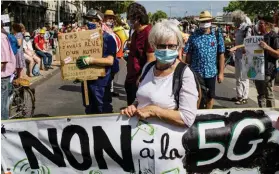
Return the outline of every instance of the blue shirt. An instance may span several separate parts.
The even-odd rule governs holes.
[[[211,28],[211,33],[209,34],[205,34],[199,29],[197,29],[195,33],[191,35],[187,43],[186,44],[184,51],[185,53],[189,53],[191,56],[191,67],[194,71],[198,73],[204,78],[211,78],[216,76],[217,72],[217,45],[218,47],[218,52],[220,53],[224,53],[225,51],[224,39],[223,38],[220,30],[218,30],[218,44],[216,39],[215,30]]]
[[[112,56],[115,58],[116,57],[116,53],[117,49],[116,46],[116,42],[112,35],[106,32],[104,32],[103,35],[103,58],[105,58],[111,55]],[[101,86],[107,86],[109,82],[110,84],[111,70],[111,66],[106,66],[108,67],[105,67],[106,72],[106,76],[104,77],[100,77],[96,80],[92,80],[88,81],[89,86],[90,85]]]

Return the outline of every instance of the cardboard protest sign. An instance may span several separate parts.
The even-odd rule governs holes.
[[[243,71],[242,78],[246,79],[259,80],[264,80],[265,78],[265,70],[264,51],[259,45],[260,41],[263,41],[263,36],[249,36],[251,37],[246,37],[244,40],[245,49],[246,53],[243,57],[242,62],[242,69]]]
[[[274,128],[279,112],[271,109],[255,110],[231,109],[220,109],[216,110],[199,110],[195,121],[190,128],[176,126],[158,119],[138,120],[137,116],[129,119],[116,113],[107,115],[60,117],[27,119],[2,121],[2,140],[1,144],[2,166],[5,172],[9,167],[13,174],[25,173],[54,174],[67,173],[76,174],[80,173],[89,174],[119,174],[123,173],[148,174],[194,174],[198,173],[209,174],[274,174],[279,171],[279,131]]]
[[[84,80],[94,80],[100,77],[105,76],[105,71],[104,67],[94,66],[94,65],[82,70],[76,66],[76,61],[79,56],[89,56],[97,58],[101,58],[103,51],[103,42],[102,33],[100,29],[83,31],[80,32],[66,33],[59,35],[59,45],[61,64],[62,78],[65,80],[73,80],[77,79]]]

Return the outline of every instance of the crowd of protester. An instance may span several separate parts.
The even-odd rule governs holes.
[[[61,29],[54,27],[39,28],[32,33],[26,32],[23,24],[12,24],[12,37],[2,29],[2,41],[6,38],[7,42],[2,42],[1,54],[7,59],[2,59],[1,65],[10,68],[2,69],[2,81],[13,73],[11,69],[15,68],[19,78],[23,76],[22,70],[27,66],[27,75],[39,75],[39,71],[34,71],[34,67],[38,67],[42,59],[45,70],[51,69],[52,55],[48,50],[57,48],[57,38],[60,33],[77,32],[101,28],[103,32],[103,57],[80,56],[77,61],[77,66],[82,69],[92,65],[104,66],[106,70],[106,76],[87,82],[89,94],[89,105],[84,105],[87,114],[113,113],[112,96],[117,94],[112,92],[114,75],[119,71],[118,59],[123,59],[127,60],[127,74],[125,84],[125,89],[127,96],[127,107],[120,112],[130,117],[135,116],[145,119],[151,117],[157,117],[168,122],[189,127],[194,121],[198,109],[213,109],[214,103],[216,84],[223,82],[226,56],[228,52],[235,57],[236,97],[230,99],[238,105],[247,104],[249,96],[249,80],[242,77],[241,59],[245,51],[243,43],[245,36],[263,35],[265,40],[260,43],[265,52],[265,81],[255,81],[258,94],[258,101],[259,107],[275,107],[275,101],[273,91],[273,87],[276,71],[276,61],[279,57],[279,43],[278,30],[269,18],[259,15],[257,24],[253,25],[247,15],[238,10],[232,13],[234,25],[213,25],[214,17],[207,11],[202,11],[196,23],[180,22],[174,19],[166,19],[157,21],[154,25],[150,24],[146,9],[138,3],[132,3],[127,9],[127,22],[120,18],[111,10],[107,10],[103,13],[95,9],[90,9],[84,17],[86,24],[80,27],[77,23],[63,25]],[[117,44],[115,32],[129,29],[126,46],[121,54],[117,53]]]

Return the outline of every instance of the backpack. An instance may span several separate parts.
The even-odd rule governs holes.
[[[39,76],[40,74],[40,69],[38,64],[35,64],[32,70],[32,74],[35,76]]]
[[[11,34],[8,34],[7,36],[9,41],[14,54],[15,56],[17,54],[19,47],[17,40],[15,36]]]
[[[185,70],[188,66],[192,72],[194,76],[195,81],[198,93],[199,93],[199,97],[197,105],[198,109],[204,109],[206,108],[207,98],[208,89],[206,87],[203,78],[197,73],[191,70],[191,69],[188,65],[182,62],[180,62],[175,69],[173,76],[172,94],[174,95],[174,98],[177,104],[177,110],[179,107],[179,97],[180,89],[182,88],[183,76]],[[143,82],[142,81],[145,77],[149,71],[156,63],[156,61],[153,61],[147,65],[139,80],[139,82]]]

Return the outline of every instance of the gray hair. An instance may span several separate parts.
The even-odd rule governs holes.
[[[246,22],[246,17],[247,17],[245,13],[244,12],[240,10],[235,10],[237,11],[232,12],[232,18],[235,19],[239,19],[243,22]]]
[[[180,49],[182,48],[184,43],[183,42],[181,31],[179,29],[175,21],[174,20],[170,20],[164,19],[155,24],[152,28],[148,38],[150,46],[154,49],[156,49],[156,45],[167,42],[171,38],[176,37],[177,39],[178,45],[178,49]]]

